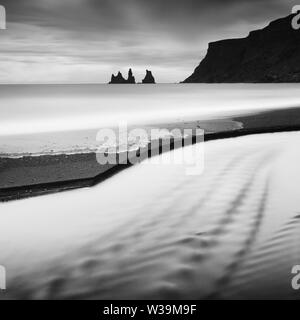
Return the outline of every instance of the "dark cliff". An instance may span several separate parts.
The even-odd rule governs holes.
[[[247,83],[268,82],[300,82],[300,30],[294,30],[290,24],[294,15],[289,16],[272,22],[266,28],[259,30],[250,32],[249,36],[245,38],[239,39],[224,40],[210,43],[206,57],[202,61],[191,76],[184,81],[186,83],[232,83],[243,82]]]

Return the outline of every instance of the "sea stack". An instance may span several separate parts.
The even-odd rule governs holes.
[[[108,83],[113,84],[125,84],[126,82],[126,81],[123,76],[121,72],[119,71],[117,75],[118,76],[114,76],[114,74],[112,74],[111,79],[112,80]]]
[[[144,79],[142,81],[143,84],[155,84],[155,80],[153,76],[151,71],[150,70],[146,70],[146,75]]]
[[[128,72],[128,78],[127,80],[125,79],[120,71],[118,73],[115,77],[113,73],[111,77],[111,82],[110,80],[109,84],[135,84],[135,76],[134,78],[133,74],[131,67]]]
[[[131,67],[128,72],[128,76],[127,83],[129,84],[133,84],[137,83],[135,81],[135,77],[133,75]]]
[[[293,15],[273,21],[264,29],[253,31],[246,38],[225,40],[214,42],[209,44],[208,51],[206,56],[195,70],[193,74],[184,81],[186,83],[271,83],[300,82],[300,31],[292,29],[292,20],[295,15]]]

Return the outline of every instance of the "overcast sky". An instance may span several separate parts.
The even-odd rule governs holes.
[[[147,69],[152,70],[158,82],[179,82],[189,76],[206,53],[208,42],[221,39],[245,36],[253,29],[264,27],[271,20],[288,15],[293,5],[300,1],[286,0],[116,0],[0,0],[0,4],[6,6],[7,16],[7,30],[0,30],[0,83],[70,83],[105,82],[109,81],[111,73],[120,70],[124,72],[131,66],[139,82]]]

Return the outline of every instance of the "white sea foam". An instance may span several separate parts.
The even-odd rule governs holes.
[[[17,157],[29,155],[58,154],[67,154],[93,152],[100,146],[96,143],[97,130],[101,128],[116,128],[120,122],[126,122],[130,126],[144,127],[150,125],[169,123],[181,123],[198,120],[203,122],[222,118],[227,119],[234,116],[267,110],[288,107],[300,106],[300,95],[299,84],[235,84],[219,85],[198,84],[192,85],[175,84],[171,85],[138,86],[102,85],[0,85],[0,155]],[[210,123],[205,131],[213,131],[220,127],[220,123]],[[234,128],[233,122],[228,121],[224,125],[229,130]]]

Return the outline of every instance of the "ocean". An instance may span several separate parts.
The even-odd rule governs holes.
[[[200,121],[204,122],[219,119],[230,119],[239,115],[256,113],[262,111],[300,106],[300,92],[299,84],[169,84],[147,85],[118,85],[92,84],[90,85],[0,85],[0,157],[21,157],[27,155],[36,155],[93,152],[99,145],[96,140],[97,131],[102,128],[115,128],[122,124],[143,128],[155,125],[164,128],[164,124],[177,123],[183,127],[185,122]],[[207,130],[214,131],[219,124],[211,123]],[[232,130],[231,124],[226,130]]]
[[[255,299],[264,298],[299,299],[299,293],[292,288],[292,268],[300,262],[300,228],[299,203],[300,152],[297,146],[300,141],[300,132],[264,134],[209,142],[205,143],[205,167],[202,175],[186,175],[186,165],[155,163],[144,163],[125,170],[94,187],[0,204],[0,240],[1,262],[8,270],[6,298],[47,299],[194,299],[217,298]],[[186,148],[196,149],[201,146],[197,144]],[[179,150],[172,151],[175,155]]]
[[[298,299],[300,294],[292,288],[292,268],[300,262],[299,170],[300,153],[297,147],[300,140],[299,131],[245,136],[189,145],[182,150],[201,155],[200,171],[196,174],[187,174],[188,162],[178,163],[168,161],[168,157],[178,155],[179,149],[148,159],[113,176],[92,187],[4,203],[0,203],[0,242],[1,262],[7,269],[7,298],[54,299],[132,299],[285,298]],[[254,121],[270,126],[268,112],[261,121],[256,118],[261,111],[286,109],[285,121],[297,116],[287,112],[288,108],[300,107],[300,92],[298,84],[258,85],[174,85],[141,86],[75,85],[69,86],[1,86],[0,146],[2,155],[17,157],[46,154],[91,152],[94,147],[95,136],[99,128],[116,127],[122,121],[136,127],[167,126],[171,124],[206,126],[210,130],[234,130],[240,128],[240,123],[231,120],[238,116],[255,114]],[[283,123],[277,113],[271,123]],[[26,165],[20,169],[26,173]]]

